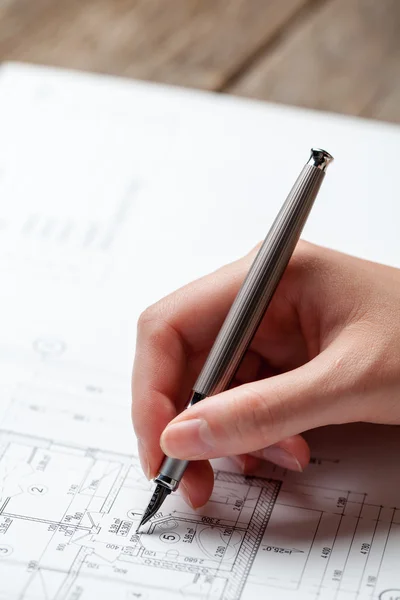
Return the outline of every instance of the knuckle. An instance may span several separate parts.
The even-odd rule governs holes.
[[[138,329],[141,330],[166,329],[164,328],[172,327],[172,323],[178,313],[178,293],[176,292],[161,299],[147,307],[140,315],[138,321]]]
[[[323,249],[319,247],[304,241],[301,241],[296,248],[291,260],[290,265],[293,271],[304,277],[305,275],[312,276],[318,275],[319,276],[324,273],[327,268],[327,263],[326,258],[323,254]]]
[[[146,308],[140,315],[138,321],[138,329],[141,330],[145,328],[150,324],[154,322],[157,317],[158,309],[157,311],[157,306],[158,305],[154,304]]]
[[[152,305],[143,311],[139,318],[137,326],[137,332],[138,336],[137,347],[141,344],[145,343],[145,347],[148,348],[158,344],[162,337],[167,326],[165,321],[160,317],[157,305]]]
[[[169,325],[167,311],[164,306],[164,300],[161,300],[145,309],[139,317],[137,327],[139,332],[146,332],[146,334],[151,336],[155,335],[156,336],[166,329]]]
[[[173,322],[174,308],[172,304],[166,298],[145,309],[140,316],[137,325],[137,350],[147,352],[156,349],[163,354],[164,358],[173,359],[179,361],[182,356],[182,351],[186,352],[186,345],[185,340]],[[158,368],[162,368],[163,360],[158,363]]]

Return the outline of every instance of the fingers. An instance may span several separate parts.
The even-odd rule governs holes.
[[[310,451],[307,443],[302,436],[296,435],[285,439],[275,444],[252,453],[252,456],[275,464],[285,469],[300,472],[302,472],[309,462],[310,458]]]
[[[241,455],[233,456],[231,457],[234,462],[240,469],[243,474],[248,475],[252,474],[257,471],[261,464],[262,464],[262,460],[250,454],[243,454]]]
[[[252,473],[256,469],[260,462],[266,460],[290,470],[301,471],[305,468],[309,461],[310,452],[306,441],[300,436],[293,436],[269,448],[265,448],[250,455],[245,455],[233,458],[238,459],[239,464],[244,474]],[[211,496],[214,480],[214,476],[212,468],[208,461],[195,461],[190,463],[179,486],[180,493],[191,507],[195,509],[205,505]]]
[[[186,401],[197,374],[200,369],[248,269],[252,257],[246,257],[221,269],[217,272],[192,283],[159,302],[144,313],[139,320],[135,359],[132,380],[132,419],[139,442],[139,452],[145,473],[150,478],[154,477],[163,457],[159,443],[160,435],[170,420],[174,418]]]
[[[138,451],[143,470],[149,480],[154,477],[163,457],[159,444],[160,435],[168,423],[177,413],[172,399],[179,395],[179,387],[175,388],[176,382],[180,380],[184,383],[184,372],[186,361],[184,350],[177,336],[166,327],[162,328],[150,323],[138,333],[138,341],[133,372],[132,385],[132,415],[135,431],[138,438]]]
[[[297,471],[302,471],[308,463],[310,454],[308,446],[305,440],[300,436],[293,436],[269,448],[265,448],[250,455],[246,455],[234,458],[239,459],[239,463],[244,473],[249,473],[253,472],[260,462],[266,460],[286,469]],[[214,480],[214,476],[212,468],[208,461],[195,461],[190,463],[180,484],[179,489],[186,502],[193,508],[198,508],[204,505],[209,499],[212,492]]]
[[[343,368],[343,358],[346,349],[347,339],[334,342],[327,350],[305,365],[290,372],[257,382],[243,385],[203,401],[192,407],[177,417],[164,431],[161,438],[161,446],[169,456],[194,460],[251,453],[274,444],[308,429],[327,424],[353,420],[355,415],[350,402],[344,402],[351,386],[352,370]],[[277,460],[277,449],[268,452],[274,452]],[[268,451],[263,452],[266,457]]]
[[[252,473],[263,459],[274,463],[283,468],[296,471],[302,471],[306,466],[310,458],[310,452],[307,443],[301,436],[297,435],[287,439],[269,448],[265,448],[254,453],[254,455],[247,455],[233,458],[238,459],[244,473]],[[195,461],[190,463],[180,484],[179,489],[186,502],[193,508],[198,508],[207,503],[212,493],[214,482],[214,474],[210,463],[206,460]]]
[[[309,462],[310,456],[310,451],[307,443],[301,435],[296,435],[263,449],[255,451],[250,454],[245,454],[234,458],[241,468],[244,473],[253,473],[260,465],[264,461],[270,462],[282,468],[298,472],[302,472]]]
[[[179,486],[179,489],[186,502],[193,508],[198,508],[205,505],[212,493],[214,481],[214,476],[212,468],[208,461],[196,461],[189,464],[186,470],[183,478]]]

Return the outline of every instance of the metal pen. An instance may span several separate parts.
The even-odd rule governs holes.
[[[195,383],[186,409],[207,397],[220,393],[228,388],[253,337],[269,305],[274,293],[292,255],[324,178],[328,164],[334,159],[325,150],[312,148],[309,162],[304,166],[255,258],[212,347],[207,359]],[[138,529],[153,517],[168,495],[176,490],[188,464],[188,461],[166,457],[155,480],[156,488],[140,523]]]

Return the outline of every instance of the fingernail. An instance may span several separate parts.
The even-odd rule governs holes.
[[[262,458],[271,462],[286,469],[293,470],[293,471],[302,472],[303,470],[299,462],[296,457],[281,447],[279,446],[271,446],[262,450]]]
[[[141,466],[146,477],[149,481],[151,478],[150,466],[149,462],[146,449],[140,439],[137,440],[138,453]]]
[[[212,442],[211,433],[207,422],[203,419],[191,419],[170,425],[165,429],[161,437],[160,444],[164,453],[168,456],[177,458],[192,459],[199,458],[207,452],[212,449]]]

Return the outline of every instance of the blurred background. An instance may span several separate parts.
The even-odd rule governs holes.
[[[12,60],[52,65],[174,84],[383,120],[400,123],[400,0],[0,0],[0,57],[2,61]]]

